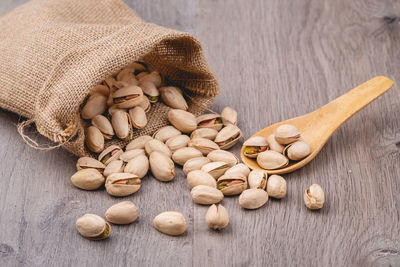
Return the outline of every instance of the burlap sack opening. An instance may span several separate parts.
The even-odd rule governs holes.
[[[87,123],[79,118],[79,109],[92,87],[130,63],[140,59],[156,69],[171,83],[184,89],[189,101],[189,110],[196,114],[202,113],[211,103],[215,95],[219,92],[218,85],[205,60],[200,43],[191,35],[144,22],[128,7],[118,0],[35,0],[27,3],[0,18],[0,91],[0,106],[30,119],[34,122],[39,133],[61,144],[74,154],[80,156],[89,154],[84,145],[84,129]],[[169,110],[163,103],[156,103],[148,114],[150,124],[143,130],[134,132],[134,136],[153,133],[158,128],[167,124],[165,113]],[[111,141],[123,145],[119,140]]]

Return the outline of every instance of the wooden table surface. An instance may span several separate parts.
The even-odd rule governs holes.
[[[75,228],[75,219],[87,212],[103,215],[108,206],[120,200],[108,196],[104,191],[86,192],[74,188],[69,180],[75,169],[76,158],[63,149],[46,152],[37,151],[27,146],[17,132],[16,125],[22,118],[4,111],[0,112],[0,171],[1,175],[0,198],[0,266],[400,266],[400,90],[400,0],[334,0],[328,1],[306,0],[291,1],[273,0],[167,0],[131,0],[127,3],[138,12],[145,20],[194,34],[202,43],[210,65],[219,78],[222,91],[211,107],[218,112],[227,104],[239,111],[239,124],[246,138],[267,125],[312,111],[376,75],[386,75],[394,80],[395,86],[388,92],[345,123],[332,137],[316,158],[307,166],[295,172],[284,176],[289,184],[287,198],[280,200],[271,200],[259,210],[247,211],[240,208],[236,198],[225,198],[222,203],[230,213],[230,225],[220,233],[209,230],[204,219],[207,207],[193,204],[182,171],[178,168],[175,180],[169,183],[162,183],[149,176],[144,179],[141,190],[128,199],[133,200],[140,210],[139,220],[128,226],[112,227],[112,237],[99,243],[81,238]],[[188,223],[187,233],[179,237],[165,236],[152,227],[153,217],[164,210],[177,210],[183,213]],[[322,210],[314,212],[307,210],[303,202],[303,191],[314,182],[319,184],[325,189],[326,203]],[[1,0],[0,14],[25,2],[25,0]],[[232,151],[239,153],[240,143]]]

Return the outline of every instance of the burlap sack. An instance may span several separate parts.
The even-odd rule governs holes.
[[[208,106],[219,91],[217,81],[210,71],[203,55],[200,43],[191,35],[145,22],[127,6],[118,0],[33,0],[0,17],[0,106],[30,119],[19,126],[19,131],[30,145],[45,150],[23,133],[23,128],[34,121],[38,132],[79,156],[88,154],[84,144],[84,128],[86,123],[80,119],[79,109],[92,87],[131,62],[141,59],[159,71],[171,83],[184,89],[189,101],[190,111],[198,115]],[[159,103],[153,106],[148,115],[149,123],[145,130],[134,132],[134,137],[144,134],[150,134],[167,123],[165,115],[169,108]]]

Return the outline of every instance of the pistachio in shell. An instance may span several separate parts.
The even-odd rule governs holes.
[[[177,150],[172,154],[172,158],[174,162],[178,164],[183,166],[186,162],[187,161],[190,159],[203,156],[202,151],[201,153],[198,149],[191,147],[184,147]]]
[[[91,240],[99,240],[104,239],[108,237],[111,231],[111,227],[110,226],[104,219],[97,215],[93,214],[86,214],[76,220],[76,227],[78,231],[82,236]]]
[[[138,85],[142,88],[143,92],[148,99],[149,99],[150,103],[156,103],[158,100],[159,94],[160,94],[158,89],[157,88],[154,84],[154,83],[148,81],[146,82],[141,83]]]
[[[270,170],[283,168],[284,167],[288,165],[289,161],[285,156],[275,151],[269,150],[262,152],[257,156],[257,162],[260,167],[264,169]]]
[[[103,172],[105,167],[106,167],[104,164],[97,160],[90,157],[82,157],[78,159],[76,166],[78,171],[82,169],[86,169],[90,168],[92,169],[96,169],[100,172]]]
[[[187,182],[190,188],[191,189],[196,186],[199,185],[204,185],[216,188],[217,186],[217,184],[214,178],[209,174],[203,171],[199,170],[195,170],[190,172],[187,174]]]
[[[149,160],[150,168],[154,177],[159,180],[162,181],[170,181],[174,178],[175,174],[175,167],[173,161],[168,156],[163,153],[158,151],[155,151],[150,154]]]
[[[274,134],[272,134],[267,137],[267,139],[268,145],[270,150],[272,150],[282,154],[285,147],[277,142],[275,138]]]
[[[100,130],[96,127],[94,126],[90,126],[86,129],[85,142],[90,151],[97,153],[101,152],[104,148],[104,137]]]
[[[138,61],[136,61],[132,63],[127,67],[129,68],[133,68],[134,70],[134,74],[136,75],[140,73],[148,71],[147,70],[147,66],[144,62]]]
[[[233,173],[247,177],[249,176],[250,170],[246,165],[242,163],[239,163],[229,168],[225,173],[225,174],[229,174]]]
[[[276,140],[279,144],[286,145],[294,142],[300,139],[301,135],[300,131],[294,126],[289,124],[283,124],[279,126],[275,129],[274,135]]]
[[[141,72],[136,74],[135,76],[138,81],[143,77],[149,74],[149,72],[147,71],[143,71]]]
[[[157,88],[161,86],[162,84],[162,78],[159,72],[157,71],[153,71],[149,73],[138,78],[140,84],[142,84],[146,82],[150,82],[154,84]]]
[[[222,150],[213,150],[215,151],[211,151],[207,156],[207,158],[214,162],[216,161],[220,161],[225,162],[231,167],[239,163],[239,159],[232,153],[228,151]]]
[[[153,223],[155,228],[162,233],[173,236],[177,236],[183,234],[186,230],[186,221],[184,217],[180,212],[172,211],[167,211],[161,213],[154,218]]]
[[[108,164],[104,170],[104,176],[107,177],[112,174],[115,173],[119,173],[123,172],[125,165],[125,163],[121,160],[113,160]]]
[[[178,87],[170,86],[165,86],[167,87],[162,87],[158,90],[160,90],[161,97],[164,103],[170,107],[174,109],[188,110],[188,105],[184,97],[183,96],[182,91]]]
[[[121,148],[119,146],[115,145],[112,145],[107,148],[103,150],[103,152],[99,154],[98,160],[104,164],[107,165],[112,161],[118,159],[123,152]]]
[[[226,209],[220,204],[216,205],[215,204],[211,205],[207,211],[205,218],[207,224],[211,229],[216,230],[221,230],[225,228],[229,223],[229,215]]]
[[[156,151],[158,151],[164,153],[166,156],[171,157],[172,153],[168,147],[168,146],[159,140],[155,139],[151,139],[153,140],[149,140],[145,145],[145,150],[148,156],[149,155],[153,152]]]
[[[212,187],[205,185],[197,185],[191,189],[191,195],[194,202],[198,204],[208,205],[213,204],[219,203],[224,197],[224,196],[221,191],[213,187]]]
[[[147,117],[144,109],[138,106],[135,107],[129,110],[129,115],[131,120],[132,126],[136,128],[137,129],[143,129],[147,124]]]
[[[309,188],[305,190],[304,196],[304,200],[306,207],[312,210],[320,209],[323,207],[325,200],[324,192],[321,186],[317,184],[312,184]]]
[[[244,155],[250,158],[256,158],[259,153],[264,151],[268,150],[269,146],[267,141],[266,138],[265,138],[261,136],[254,136],[245,141],[243,145],[244,147]]]
[[[217,135],[214,141],[214,142],[218,144],[221,149],[228,149],[232,147],[238,142],[242,135],[240,130],[237,126],[233,125],[229,125],[220,130],[220,131]]]
[[[284,155],[285,155],[291,160],[296,160],[294,161],[300,160],[308,156],[311,152],[311,150],[309,144],[304,141],[297,141],[295,142],[290,144],[285,147],[284,151]]]
[[[172,152],[174,152],[179,149],[185,147],[187,147],[190,140],[190,138],[186,135],[178,135],[168,139],[165,143],[171,151]]]
[[[145,147],[145,145],[148,141],[153,139],[152,137],[147,135],[143,135],[143,136],[138,137],[131,141],[130,141],[126,147],[126,151],[137,149],[144,149]]]
[[[110,175],[109,175],[106,180],[105,186],[107,193],[113,196],[121,197],[130,195],[138,191],[141,185],[141,181],[139,177],[137,175],[129,173],[114,173]]]
[[[112,117],[114,113],[118,111],[127,112],[128,110],[129,109],[125,109],[119,108],[114,105],[113,105],[109,107],[108,111],[108,115],[107,117],[111,120]]]
[[[89,94],[90,96],[98,94],[100,94],[108,97],[109,93],[109,88],[105,85],[99,84],[95,86],[90,90]]]
[[[271,175],[268,180],[267,185],[267,190],[266,190],[269,196],[275,198],[280,199],[285,197],[286,196],[287,188],[287,184],[284,178],[278,175]]]
[[[182,134],[179,130],[174,127],[175,126],[167,125],[169,126],[165,126],[159,129],[153,134],[153,138],[162,141],[160,142],[165,142],[169,139],[173,137],[178,136]]]
[[[103,114],[106,109],[107,105],[107,96],[100,94],[95,94],[91,96],[90,96],[83,108],[82,107],[81,115],[83,119],[91,119],[97,115]]]
[[[238,122],[237,115],[237,111],[230,107],[226,107],[222,110],[221,115],[221,117],[224,125],[226,126],[230,124],[235,125],[237,125],[237,120]]]
[[[216,179],[217,179],[221,176],[228,170],[229,166],[227,163],[223,162],[211,162],[202,166],[201,170],[208,173]]]
[[[210,140],[205,138],[198,137],[190,140],[190,141],[188,144],[189,147],[193,147],[197,149],[201,152],[206,156],[207,155],[211,152],[217,150],[219,150],[219,146],[214,142]]]
[[[112,96],[113,98],[113,103],[116,107],[121,108],[131,108],[135,106],[139,105],[139,103],[143,101],[141,97],[143,94],[143,92],[141,88],[135,85],[128,85],[114,92]]]
[[[233,173],[229,174],[225,174],[218,178],[217,183],[217,188],[225,195],[235,195],[239,194],[244,191],[247,187],[247,180],[245,176],[239,174]]]
[[[104,137],[104,139],[109,140],[114,136],[114,131],[112,126],[110,122],[105,116],[101,115],[98,115],[94,117],[91,122],[93,126],[97,127],[103,135]]]
[[[136,157],[128,161],[128,162],[125,167],[124,172],[129,173],[130,173],[137,175],[139,178],[143,178],[147,173],[149,169],[149,162],[148,158],[144,155],[140,155]]]
[[[210,128],[214,129],[218,131],[222,129],[223,125],[221,116],[218,114],[205,114],[198,116],[196,119],[197,124],[197,128]]]
[[[195,170],[199,170],[206,164],[210,162],[210,159],[206,158],[208,157],[198,157],[187,160],[183,166],[183,171],[186,175],[190,172]]]
[[[134,68],[130,67],[128,67],[123,69],[117,74],[116,79],[118,81],[120,81],[125,82],[131,85],[137,85],[138,83],[138,82],[134,74]]]
[[[139,213],[137,208],[132,201],[124,201],[113,205],[106,211],[105,216],[109,222],[110,222],[114,224],[129,224],[135,221],[138,217]]]
[[[151,108],[151,104],[149,100],[146,96],[142,95],[144,96],[141,96],[142,101],[138,100],[139,102],[137,106],[140,107],[147,113],[149,112]]]
[[[86,190],[95,190],[97,189],[104,184],[104,180],[105,180],[102,174],[96,169],[92,169],[88,168],[89,169],[82,169],[78,171],[73,175],[71,177],[71,181],[74,186],[81,189]]]
[[[197,128],[196,117],[191,113],[183,110],[177,109],[170,109],[167,114],[169,122],[176,128],[182,132],[186,133],[190,133],[196,129]]]
[[[218,131],[214,129],[210,128],[198,128],[191,133],[190,138],[192,139],[198,137],[209,139],[209,140],[214,141],[218,133]]]
[[[257,209],[263,206],[268,200],[268,195],[264,190],[260,189],[252,188],[254,189],[248,189],[242,192],[240,196],[239,197],[239,204],[242,208],[249,209]]]
[[[267,183],[267,175],[264,171],[260,170],[254,170],[250,172],[248,176],[248,184],[250,189],[255,188],[261,189],[265,190]]]
[[[127,162],[138,156],[142,155],[146,156],[145,151],[144,149],[135,149],[127,151],[126,151],[121,154],[119,158],[121,160],[125,162]]]
[[[115,111],[112,117],[112,125],[115,131],[115,133],[119,138],[124,140],[128,140],[131,138],[132,134],[132,130],[130,118],[128,113],[121,111]]]

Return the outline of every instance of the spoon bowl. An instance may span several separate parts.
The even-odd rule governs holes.
[[[290,161],[289,165],[281,169],[269,170],[264,170],[257,164],[256,159],[247,158],[244,154],[244,145],[241,150],[241,160],[251,169],[255,169],[262,170],[269,174],[282,174],[291,172],[304,166],[312,160],[316,156],[333,133],[345,122],[352,116],[388,90],[393,86],[393,81],[384,76],[378,76],[362,84],[324,106],[310,113],[271,125],[254,134],[253,136],[262,136],[266,138],[273,133],[277,127],[283,124],[290,124],[295,126],[301,131],[301,135],[310,146],[311,152],[307,157],[299,161]]]

